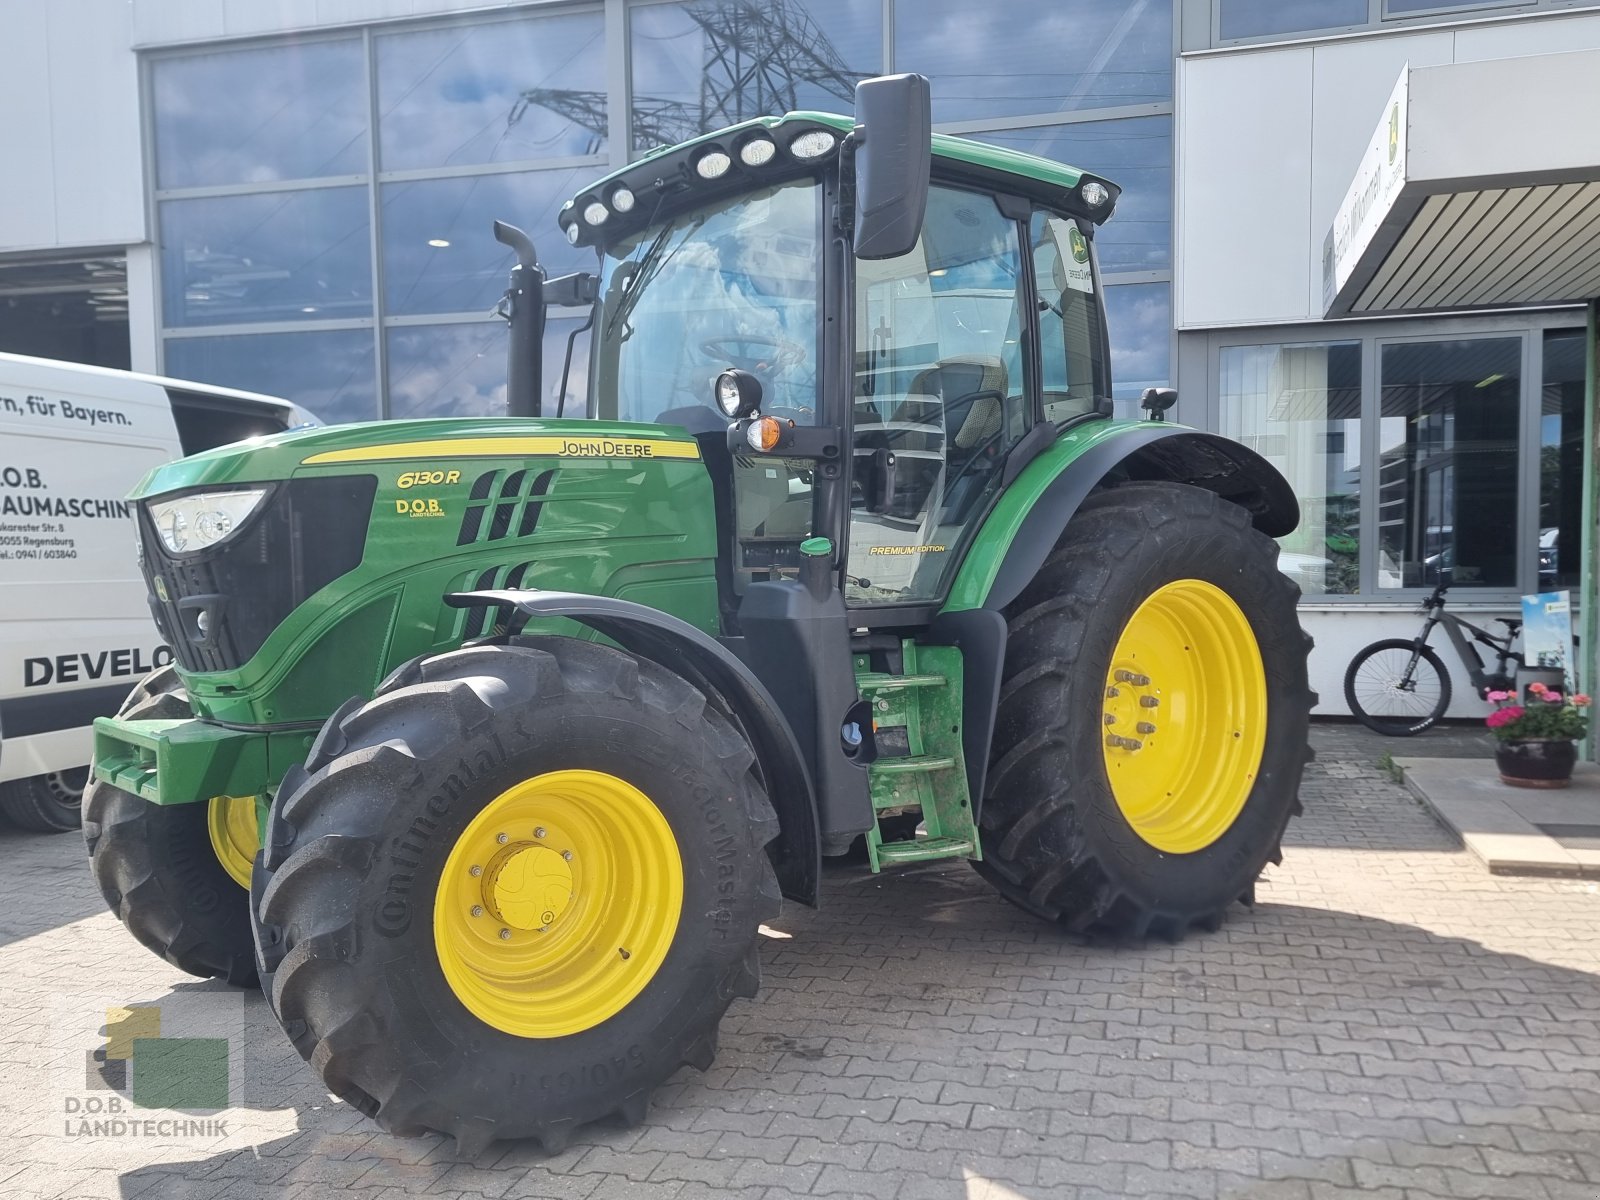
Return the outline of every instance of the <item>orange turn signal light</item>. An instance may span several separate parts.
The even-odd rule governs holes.
[[[787,432],[786,423],[768,415],[751,422],[746,431],[746,439],[752,449],[762,452],[770,452],[781,445]]]

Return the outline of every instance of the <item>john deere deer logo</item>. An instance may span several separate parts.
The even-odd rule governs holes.
[[[1394,164],[1398,154],[1400,135],[1400,107],[1398,102],[1393,105],[1389,120],[1388,159],[1390,165]]]
[[[1080,230],[1075,227],[1069,230],[1069,246],[1074,261],[1080,265],[1088,264],[1089,260],[1089,249],[1086,239]]]

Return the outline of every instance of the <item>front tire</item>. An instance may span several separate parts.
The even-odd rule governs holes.
[[[979,824],[984,858],[975,867],[1017,905],[1078,932],[1115,937],[1157,934],[1176,939],[1192,926],[1214,929],[1233,900],[1250,898],[1264,864],[1279,861],[1284,826],[1300,809],[1297,793],[1308,751],[1309,692],[1306,664],[1310,641],[1297,624],[1297,587],[1276,569],[1277,545],[1252,528],[1244,510],[1202,489],[1170,483],[1138,483],[1107,489],[1085,502],[1030,585],[1007,612],[1009,634],[990,770]]]
[[[94,779],[84,791],[83,831],[94,877],[110,909],[139,942],[182,971],[205,978],[218,978],[238,987],[254,987],[256,975],[249,915],[249,892],[227,868],[212,834],[216,815],[230,805],[254,807],[253,799],[162,806]],[[190,719],[192,712],[180,680],[170,666],[157,670],[137,685],[117,715],[134,719]]]
[[[755,995],[759,922],[778,911],[778,885],[763,847],[779,832],[744,738],[687,682],[654,663],[594,643],[552,638],[460,650],[401,667],[368,703],[352,702],[328,721],[303,770],[287,776],[273,807],[254,890],[263,985],[279,1021],[331,1090],[396,1134],[443,1131],[469,1155],[494,1140],[534,1137],[553,1152],[583,1123],[610,1115],[642,1120],[651,1091],[682,1065],[710,1066],[721,1016],[733,997]]]
[[[1352,714],[1372,731],[1388,736],[1411,736],[1430,728],[1440,720],[1451,703],[1452,687],[1449,672],[1433,648],[1405,639],[1384,639],[1364,647],[1351,661],[1344,676],[1344,695]],[[1418,656],[1407,687],[1400,686],[1414,653]]]

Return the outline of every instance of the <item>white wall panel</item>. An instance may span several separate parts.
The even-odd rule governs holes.
[[[49,128],[54,150],[55,188],[55,227],[53,241],[62,245],[118,245],[143,241],[146,236],[140,143],[137,58],[131,50],[131,15],[126,5],[106,5],[100,0],[54,0],[39,8],[48,10]]]
[[[48,114],[49,94],[49,68],[45,53],[47,21],[46,6],[18,0],[0,5],[0,46],[7,47],[7,64],[0,77],[0,163],[4,164],[5,187],[0,190],[0,250],[47,245],[54,241],[55,225],[54,151]]]
[[[134,44],[139,46],[217,38],[225,36],[224,6],[216,0],[131,0],[133,11]]]
[[[1178,81],[1177,297],[1174,315],[1179,327],[1306,319],[1310,292],[1309,260],[1305,250],[1310,204],[1313,50],[1302,46],[1253,53],[1188,59],[1181,62]]]
[[[1557,19],[1546,19],[1507,24],[1475,25],[1455,32],[1454,62],[1462,62],[1600,48],[1600,12]]]

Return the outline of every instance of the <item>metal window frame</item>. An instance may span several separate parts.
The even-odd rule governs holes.
[[[1517,337],[1521,339],[1519,413],[1517,551],[1514,588],[1463,588],[1459,595],[1460,606],[1499,609],[1517,606],[1521,595],[1537,588],[1538,423],[1543,374],[1543,340],[1546,333],[1583,331],[1585,307],[1568,305],[1541,309],[1501,310],[1492,313],[1359,318],[1189,332],[1185,338],[1203,340],[1207,375],[1201,428],[1221,432],[1221,352],[1225,349],[1359,342],[1362,346],[1361,449],[1363,463],[1377,463],[1380,437],[1379,424],[1382,346],[1392,344]],[[1377,478],[1375,470],[1363,471],[1360,490],[1360,590],[1354,594],[1309,596],[1306,602],[1319,607],[1413,607],[1429,588],[1377,588]]]
[[[1210,7],[1208,48],[1215,49],[1301,42],[1311,40],[1343,37],[1387,30],[1408,30],[1441,26],[1454,27],[1466,22],[1506,20],[1524,16],[1597,9],[1592,0],[1504,0],[1492,5],[1473,5],[1469,7],[1440,0],[1437,6],[1420,12],[1388,15],[1388,0],[1367,0],[1367,18],[1359,23],[1225,39],[1221,32],[1221,7],[1228,0],[1204,0]]]

